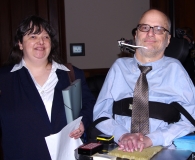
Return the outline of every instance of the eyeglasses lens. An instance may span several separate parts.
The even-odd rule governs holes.
[[[148,25],[144,24],[142,24],[138,26],[138,29],[143,32],[147,32],[151,29],[149,28],[152,28],[154,33],[157,34],[163,34],[165,30],[163,27],[157,26],[152,27]]]

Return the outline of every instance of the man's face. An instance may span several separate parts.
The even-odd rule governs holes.
[[[136,44],[136,45],[143,46],[147,47],[149,49],[146,49],[140,48],[136,50],[136,53],[139,53],[143,56],[147,58],[152,58],[159,57],[159,58],[163,56],[164,52],[170,41],[170,36],[168,32],[166,31],[162,33],[164,34],[155,34],[152,28],[149,28],[151,29],[147,32],[143,32],[138,29],[137,30],[135,38]],[[155,10],[151,10],[144,15],[140,21],[139,24],[147,24],[152,27],[156,26],[160,26],[165,28],[165,29],[169,30],[168,25],[168,23],[166,17],[160,12]]]

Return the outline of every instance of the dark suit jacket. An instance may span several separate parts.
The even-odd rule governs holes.
[[[51,160],[49,153],[45,140],[45,137],[58,132],[67,124],[63,102],[62,94],[62,90],[69,86],[70,82],[69,81],[68,74],[64,71],[58,69],[56,72],[59,80],[55,88],[52,109],[51,122],[50,122],[43,102],[29,74],[29,73],[25,67],[19,70],[14,72],[10,72],[11,67],[8,67],[0,69],[0,88],[1,92],[0,99],[0,116],[2,135],[2,143],[4,158],[4,160]],[[89,123],[92,122],[93,108],[95,102],[94,98],[90,92],[85,81],[84,75],[82,71],[75,67],[74,68],[76,78],[80,78],[82,81],[82,86],[83,106],[82,110],[80,114],[84,118],[82,120],[85,126],[88,127]]]

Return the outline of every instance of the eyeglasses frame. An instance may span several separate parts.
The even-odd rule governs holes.
[[[154,27],[160,27],[164,29],[164,33],[166,30],[170,35],[170,31],[165,28],[161,26],[155,26],[151,27],[150,25],[146,24],[139,24],[137,25],[137,29],[138,29],[142,32],[149,32],[152,27],[154,33],[156,34],[154,31]],[[139,28],[140,25],[146,25],[150,27],[151,28],[147,31],[141,31]],[[162,34],[157,34],[160,35]]]

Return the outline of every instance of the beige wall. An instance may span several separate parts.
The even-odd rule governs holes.
[[[82,69],[103,68],[110,68],[113,62],[117,59],[117,55],[120,51],[117,42],[121,37],[128,39],[132,39],[131,30],[135,28],[141,15],[145,10],[149,9],[149,0],[65,0],[65,10],[66,26],[67,60],[76,66]],[[70,43],[85,43],[85,56],[70,56]]]

